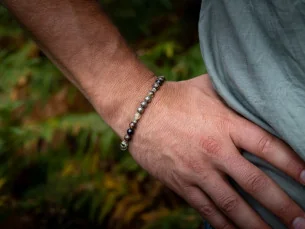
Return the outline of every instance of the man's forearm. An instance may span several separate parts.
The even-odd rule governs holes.
[[[129,107],[134,107],[133,103],[137,103],[137,98],[143,97],[148,87],[147,84],[151,84],[153,74],[144,66],[138,61],[134,53],[129,49],[124,40],[95,1],[83,0],[76,0],[72,1],[66,0],[29,0],[25,1],[19,0],[4,0],[5,5],[32,34],[44,52],[87,97],[106,121],[115,128],[118,133],[124,130],[120,127],[127,124],[125,118],[131,115]]]

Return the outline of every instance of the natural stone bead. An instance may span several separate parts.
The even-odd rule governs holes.
[[[130,128],[127,130],[127,134],[129,135],[133,135],[134,134],[134,130]]]
[[[125,139],[124,141],[122,141],[120,145],[120,149],[123,151],[126,151],[128,148],[128,143]]]
[[[152,88],[152,90],[150,92],[156,93],[157,89],[156,88]]]
[[[141,114],[137,112],[134,117],[134,122],[136,122],[141,118]]]
[[[145,113],[144,112],[144,108],[142,107],[140,107],[136,110],[141,114]]]
[[[135,121],[131,122],[129,126],[131,129],[135,129],[137,124],[137,122],[133,122]]]
[[[162,81],[158,79],[156,82],[157,84],[162,85],[164,81]]]
[[[158,83],[154,83],[153,86],[153,88],[156,88],[158,90],[160,86]]]
[[[142,101],[144,102],[140,102],[142,103],[140,104],[142,108],[146,108],[148,105],[149,104],[145,101]]]
[[[159,90],[159,88],[155,88],[155,87],[152,89]]]
[[[130,141],[131,139],[131,135],[128,135],[128,134],[124,136],[124,138],[126,141]]]
[[[152,97],[150,96],[146,96],[145,99],[146,102],[150,103],[152,99]]]
[[[164,76],[160,76],[156,79],[161,81],[164,82],[165,81],[165,77]]]

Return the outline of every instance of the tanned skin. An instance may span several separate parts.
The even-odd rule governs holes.
[[[178,82],[166,82],[158,92],[143,116],[130,146],[130,151],[134,159],[147,171],[181,196],[216,228],[270,228],[251,208],[227,182],[226,175],[232,177],[240,186],[281,219],[288,228],[294,228],[298,224],[305,228],[301,223],[305,216],[304,211],[282,191],[277,184],[256,167],[241,156],[239,152],[240,147],[266,160],[299,182],[304,183],[299,176],[305,167],[304,163],[286,144],[237,114],[225,105],[214,90],[208,75],[202,75],[186,81]],[[122,137],[140,102],[144,97],[155,80],[154,73],[141,63],[115,27],[95,1],[84,0],[3,0],[5,5],[32,35],[40,47],[65,75],[89,100],[103,119]]]

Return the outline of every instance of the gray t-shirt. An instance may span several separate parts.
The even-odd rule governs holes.
[[[199,25],[200,40],[203,56],[210,76],[216,90],[229,106],[245,117],[286,142],[296,151],[305,162],[305,2],[300,0],[203,0]],[[267,174],[274,180],[305,210],[305,187],[299,184],[281,172],[264,161],[246,152],[242,152],[244,156]],[[244,197],[259,214],[274,228],[279,229],[286,228],[277,218],[236,186]]]

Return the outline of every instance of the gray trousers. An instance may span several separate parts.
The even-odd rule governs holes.
[[[209,74],[216,90],[229,106],[243,116],[289,144],[305,162],[305,0],[203,0],[199,25],[200,42],[203,56]],[[247,152],[242,152],[245,157],[268,175],[297,203],[305,210],[305,188],[266,162]],[[263,207],[254,199],[246,193],[231,180],[233,186],[238,190],[245,199],[261,216],[273,228],[282,229],[286,228],[279,219]]]

